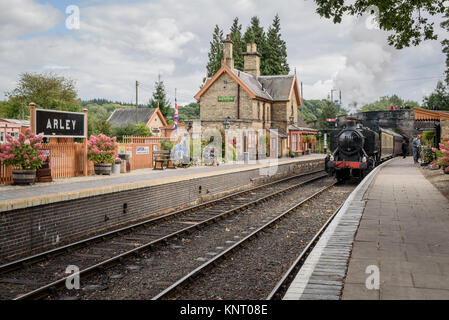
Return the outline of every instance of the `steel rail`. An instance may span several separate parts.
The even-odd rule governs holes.
[[[187,275],[183,277],[167,288],[151,299],[154,300],[159,300],[167,296],[172,293],[180,287],[184,285],[189,281],[200,275],[209,268],[216,265],[227,256],[247,242],[257,236],[263,231],[268,228],[273,226],[273,225],[304,204],[323,192],[334,186],[337,182],[331,184],[322,188],[310,196],[291,207],[259,228],[254,231],[250,234],[233,245],[212,259],[206,262],[191,272]]]
[[[230,194],[222,197],[182,209],[156,217],[145,220],[132,225],[127,226],[104,233],[97,235],[56,248],[7,263],[0,266],[0,275],[17,269],[37,263],[68,252],[75,249],[88,246],[90,243],[102,241],[124,232],[131,232],[135,229],[151,225],[181,216],[189,213],[193,211],[216,205],[220,202],[228,200],[234,197],[240,196],[246,193],[249,193],[259,189],[268,187],[291,180],[314,174],[321,172],[325,172],[323,169],[301,174],[281,179],[249,189]]]
[[[231,209],[207,219],[154,240],[136,248],[127,251],[82,270],[77,274],[80,276],[86,276],[97,271],[102,271],[115,264],[123,262],[124,259],[141,253],[148,250],[152,247],[166,242],[171,239],[200,228],[214,222],[216,222],[230,215],[249,208],[279,195],[290,191],[317,180],[327,177],[327,173],[298,183],[294,185],[272,193],[235,208]],[[71,275],[60,279],[24,294],[17,297],[13,300],[36,299],[52,293],[58,288],[63,287],[66,281],[74,275]],[[298,176],[301,177],[308,174]],[[284,180],[291,180],[288,178]],[[318,173],[321,171],[313,172]]]
[[[292,279],[297,273],[303,264],[305,260],[313,249],[323,233],[338,213],[343,205],[343,202],[333,213],[326,222],[316,234],[312,240],[308,244],[297,258],[292,264],[275,286],[271,293],[267,296],[266,300],[274,300],[280,293],[283,288],[290,283]]]

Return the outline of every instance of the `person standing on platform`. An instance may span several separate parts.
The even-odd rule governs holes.
[[[402,147],[402,152],[403,158],[406,158],[407,154],[408,147],[408,143],[406,141],[405,139],[402,143],[401,149]]]
[[[418,163],[419,153],[420,151],[421,141],[419,136],[417,136],[413,139],[412,144],[412,149],[414,161],[415,165],[416,164]]]

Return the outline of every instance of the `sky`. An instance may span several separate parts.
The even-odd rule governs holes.
[[[438,80],[443,78],[446,57],[442,54],[440,41],[427,41],[417,47],[395,50],[386,44],[387,33],[377,29],[368,16],[345,18],[342,23],[336,25],[315,13],[316,5],[313,0],[242,0],[232,1],[196,0],[121,1],[109,0],[63,0],[59,1],[29,0],[0,1],[0,99],[6,99],[4,93],[15,88],[21,72],[37,73],[52,72],[75,80],[79,98],[84,99],[103,98],[135,104],[135,81],[139,81],[139,103],[148,103],[159,75],[164,82],[169,98],[173,103],[176,89],[178,104],[183,105],[192,102],[205,75],[212,32],[217,23],[227,34],[234,18],[238,17],[244,31],[252,16],[258,16],[267,31],[276,13],[280,16],[282,37],[287,43],[288,62],[292,73],[296,69],[298,79],[303,82],[305,99],[326,99],[332,90],[341,90],[343,106],[363,105],[386,95],[398,94],[402,98],[422,102],[423,97],[433,92]],[[72,8],[79,10],[79,25],[76,24],[76,13]],[[443,38],[448,35],[438,31]]]

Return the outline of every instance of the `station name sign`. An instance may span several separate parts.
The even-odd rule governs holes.
[[[234,102],[234,96],[218,96],[218,102]]]
[[[75,112],[71,112],[51,110],[41,109],[35,109],[35,133],[44,136],[42,137],[81,138],[87,138],[87,131],[85,117],[85,113]]]

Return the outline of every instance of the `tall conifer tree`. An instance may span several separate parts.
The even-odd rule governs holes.
[[[238,18],[237,17],[233,20],[233,24],[230,29],[230,37],[233,42],[233,49],[234,67],[239,70],[243,70],[244,65],[242,52],[243,53],[245,50],[245,44],[243,40],[242,41],[242,36],[241,32],[242,26],[239,22]]]
[[[267,33],[267,37],[265,54],[264,59],[265,60],[264,69],[260,71],[267,75],[281,75],[288,74],[290,69],[287,60],[287,53],[286,44],[284,40],[282,40],[280,30],[280,19],[277,13],[272,24],[269,28]]]
[[[149,107],[153,108],[157,108],[159,104],[159,108],[164,117],[165,118],[166,118],[170,111],[170,102],[168,98],[165,90],[165,86],[159,75],[158,79],[159,80],[155,82],[153,95],[149,103]]]
[[[210,43],[210,50],[208,54],[209,60],[207,66],[207,71],[210,78],[219,70],[221,66],[221,62],[223,58],[223,32],[217,24],[214,29],[212,41]]]
[[[264,71],[266,67],[265,66],[266,62],[264,58],[266,53],[266,35],[263,28],[260,24],[260,19],[256,16],[251,18],[250,24],[247,29],[244,36],[245,45],[251,43],[256,43],[257,47],[257,51],[262,55],[260,68],[261,70],[261,74],[265,74]],[[246,47],[245,49],[244,51],[246,51]]]

